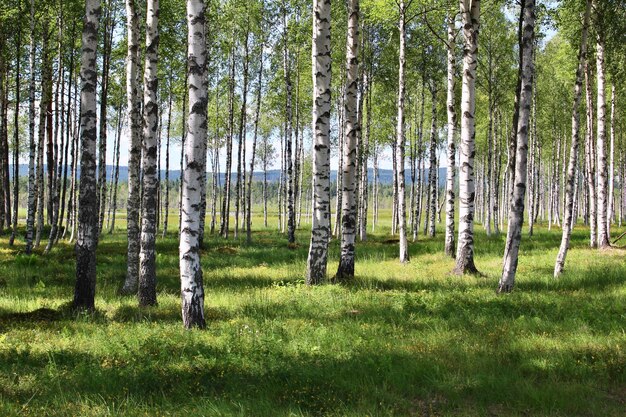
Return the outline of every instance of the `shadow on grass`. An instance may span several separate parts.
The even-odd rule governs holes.
[[[74,400],[77,392],[83,398],[100,398],[119,403],[130,396],[158,408],[164,405],[183,406],[202,399],[224,399],[240,403],[246,412],[255,415],[278,415],[297,410],[309,415],[341,414],[343,409],[373,415],[422,415],[424,402],[430,403],[432,415],[451,414],[459,402],[467,401],[477,408],[468,412],[485,415],[488,408],[495,404],[501,412],[496,415],[516,415],[521,404],[532,415],[577,415],[619,415],[622,403],[614,396],[624,385],[612,376],[620,372],[618,358],[592,349],[582,349],[565,356],[563,350],[523,349],[508,340],[500,347],[491,347],[487,340],[482,347],[469,352],[462,346],[440,346],[416,341],[403,353],[396,351],[352,351],[349,355],[331,354],[322,355],[314,352],[284,353],[272,346],[261,344],[257,347],[245,345],[220,346],[198,340],[186,342],[182,351],[181,340],[162,340],[149,336],[131,341],[116,353],[90,353],[72,349],[41,352],[22,350],[0,352],[0,369],[9,375],[19,369],[20,378],[0,383],[0,395],[21,403],[50,398]],[[36,387],[19,385],[22,380],[35,379]],[[590,383],[602,374],[601,385]],[[267,348],[274,348],[273,356],[267,356]]]

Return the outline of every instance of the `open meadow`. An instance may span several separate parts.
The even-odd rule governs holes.
[[[484,276],[451,276],[454,261],[445,257],[440,223],[434,240],[420,235],[418,241],[410,244],[411,263],[401,266],[397,260],[397,241],[389,236],[389,221],[357,246],[356,277],[351,284],[307,287],[303,281],[310,232],[306,225],[297,233],[298,246],[289,250],[285,236],[271,228],[253,232],[253,244],[207,235],[202,257],[206,298],[207,329],[188,331],[181,324],[178,267],[178,240],[175,232],[157,240],[158,307],[140,309],[135,298],[117,295],[126,271],[126,236],[123,222],[113,235],[104,235],[98,243],[96,313],[75,315],[70,309],[75,269],[73,246],[62,242],[46,257],[38,251],[31,256],[21,255],[23,241],[9,249],[6,234],[0,238],[0,415],[61,416],[318,416],[622,416],[626,407],[626,267],[623,248],[602,251],[587,249],[588,230],[576,227],[565,274],[557,281],[551,277],[561,231],[537,227],[533,238],[523,237],[517,284],[512,294],[496,295],[505,235],[487,237],[479,225],[476,229],[476,264]],[[331,241],[329,274],[337,269],[338,241]]]

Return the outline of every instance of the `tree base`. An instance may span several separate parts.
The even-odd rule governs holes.
[[[504,284],[500,283],[498,288],[496,292],[497,294],[510,293],[512,292],[514,285],[515,284]]]
[[[118,291],[118,294],[124,296],[137,295],[138,290],[137,286],[135,286],[129,285],[125,283],[123,287]]]
[[[331,280],[332,283],[343,283],[348,282],[354,279],[354,264],[346,262],[340,262],[337,272]]]
[[[461,276],[462,275],[471,275],[484,276],[480,272],[476,267],[472,259],[470,262],[466,262],[459,264],[458,262],[453,271],[453,274]]]

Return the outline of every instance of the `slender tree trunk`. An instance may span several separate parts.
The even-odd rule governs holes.
[[[109,179],[111,186],[107,189],[108,195],[108,208],[106,216],[106,228],[108,232],[111,222],[111,218],[113,206],[112,198],[113,196],[113,186],[114,176],[115,174],[113,169]],[[118,139],[119,139],[117,134],[114,135],[113,150],[113,159],[112,163],[114,168],[115,162],[115,155],[117,151],[118,145]],[[118,132],[118,127],[120,122],[119,119],[116,122],[116,128],[115,132]]]
[[[418,124],[418,129],[416,149],[417,163],[417,179],[416,202],[414,217],[413,232],[413,241],[416,241],[421,221],[422,202],[423,192],[423,168],[422,164],[423,152],[422,146],[423,142],[423,128],[425,109],[425,74],[422,74],[422,83],[420,105],[420,114]]]
[[[35,241],[35,248],[39,247],[43,231],[44,223],[45,194],[46,194],[44,179],[44,152],[46,132],[46,128],[49,123],[47,115],[50,110],[52,90],[52,66],[51,57],[49,49],[49,39],[51,34],[49,30],[49,23],[47,19],[44,19],[43,28],[42,58],[41,67],[42,65],[41,76],[42,96],[40,101],[39,112],[38,140],[37,159],[37,223]],[[50,157],[51,153],[49,151],[48,160],[48,168],[53,162],[53,158]],[[51,174],[47,179],[50,183]],[[47,148],[52,149],[51,143]],[[47,137],[51,138],[50,133]]]
[[[232,149],[232,142],[234,127],[234,98],[233,100],[235,84],[234,76],[235,72],[235,57],[234,50],[231,50],[229,88],[229,105],[228,128],[228,133],[226,147],[226,161],[225,180],[224,193],[222,203],[222,209],[221,228],[220,233],[224,238],[228,238],[229,232],[230,205],[231,183]]]
[[[181,179],[180,177],[179,195],[178,208],[179,214],[178,231],[179,237],[182,232],[182,206],[183,184],[182,176],[184,169],[184,158],[186,141],[187,133],[187,129],[186,124],[182,123],[181,140],[180,167]],[[187,115],[187,103],[188,95],[183,93],[182,115]],[[189,61],[185,60],[185,91],[189,90],[188,89],[188,62]],[[189,53],[188,47],[189,49],[188,43],[186,52]]]
[[[474,212],[475,194],[474,171],[475,139],[475,121],[474,117],[475,105],[475,82],[477,62],[480,1],[460,0],[460,9],[462,17],[464,38],[461,112],[462,116],[461,120],[460,167],[459,181],[460,185],[459,195],[460,199],[459,218],[459,230],[455,272],[459,274],[474,273],[478,272],[474,263]]]
[[[371,121],[372,117],[371,108],[371,68],[364,71],[363,84],[363,90],[366,95],[365,102],[366,100],[365,106],[367,114],[367,118],[365,128],[365,133],[363,136],[361,172],[361,181],[360,179],[361,189],[360,196],[361,202],[360,206],[361,214],[360,229],[359,233],[361,242],[367,239],[368,194],[368,162],[370,154],[370,146],[369,142],[371,127]]]
[[[405,263],[409,262],[408,244],[406,234],[406,214],[405,191],[405,128],[404,124],[405,120],[404,116],[405,98],[405,72],[406,60],[405,55],[406,33],[406,6],[404,0],[401,0],[398,5],[399,9],[399,19],[398,23],[399,31],[399,64],[398,87],[397,110],[396,143],[396,147],[395,151],[396,159],[395,164],[396,168],[397,196],[397,212],[396,216],[399,227],[399,259],[401,263]]]
[[[593,129],[593,103],[591,85],[591,70],[587,59],[585,63],[586,103],[586,116],[587,120],[586,133],[586,156],[588,185],[589,191],[589,211],[590,243],[591,248],[597,247],[597,208],[596,172],[595,151]]]
[[[604,48],[604,42],[603,35],[598,27],[597,31],[596,54],[597,86],[597,159],[598,181],[597,189],[598,243],[598,248],[605,248],[610,246],[608,230],[607,212],[608,202],[607,188],[606,139],[606,110],[605,87]],[[596,4],[597,9],[597,0],[595,0]]]
[[[117,137],[117,145],[115,148],[115,158],[114,177],[112,189],[111,207],[112,215],[109,231],[108,233],[112,234],[115,228],[115,224],[117,207],[117,197],[119,177],[120,141],[121,143],[122,115],[122,104],[120,103],[118,108],[117,131],[116,135]]]
[[[563,270],[569,245],[573,224],[572,217],[574,216],[573,207],[574,200],[573,195],[578,153],[580,130],[580,119],[579,108],[581,99],[584,67],[589,19],[591,7],[591,0],[587,0],[578,58],[578,63],[574,88],[573,104],[572,109],[572,141],[567,173],[565,215],[562,230],[562,238],[555,265],[554,274],[555,279],[561,274]]]
[[[491,194],[492,180],[493,144],[493,115],[494,109],[492,87],[492,66],[490,62],[489,67],[489,77],[487,81],[488,87],[488,115],[487,138],[487,159],[485,169],[485,178],[484,201],[486,206],[485,225],[486,235],[491,237],[491,230],[492,214],[491,210],[492,206],[492,192]],[[491,61],[491,57],[490,54],[488,60]]]
[[[0,191],[0,233],[2,233],[6,222],[8,227],[10,224],[10,218],[6,219],[5,198],[9,195],[8,178],[5,186],[5,171],[8,176],[8,155],[9,153],[8,144],[5,140],[6,125],[7,123],[6,112],[8,97],[5,93],[5,88],[8,88],[8,83],[5,83],[5,78],[8,78],[8,74],[5,66],[3,57],[1,51],[0,54],[0,182],[1,186]],[[0,42],[4,43],[5,41],[2,35],[0,35]]]
[[[533,95],[531,101],[531,125],[529,128],[529,142],[530,162],[528,172],[530,176],[528,180],[528,186],[529,190],[528,195],[528,236],[532,238],[534,231],[534,204],[535,200],[534,196],[537,191],[537,185],[535,181],[535,175],[537,156],[535,151],[537,147],[538,138],[537,135],[537,97],[536,78],[534,79],[535,84],[533,87]],[[533,65],[535,65],[536,59],[535,48],[533,48]]]
[[[397,153],[396,149],[397,145],[396,139],[395,137],[390,146],[392,155],[392,176],[393,180],[392,195],[392,216],[391,235],[395,236],[397,232],[398,220],[398,190]]]
[[[14,122],[14,136],[13,175],[13,198],[14,202],[13,211],[13,223],[12,232],[9,241],[9,246],[13,246],[17,231],[18,219],[19,195],[19,112],[20,105],[21,57],[21,19],[18,19],[18,23],[16,45],[16,61],[15,82],[16,88],[15,99]],[[21,17],[21,1],[18,1],[18,13]]]
[[[79,114],[78,94],[75,94],[73,108],[74,118],[71,120],[72,124],[72,145],[71,152],[72,156],[71,169],[70,196],[68,202],[67,222],[68,227],[71,226],[69,244],[73,241],[76,228],[77,208],[76,193],[77,175],[79,139],[78,124]],[[78,79],[75,79],[74,83],[78,86]],[[67,226],[64,231],[64,235],[67,230]]]
[[[109,82],[109,71],[111,58],[112,36],[114,29],[111,14],[110,0],[105,0],[105,12],[103,30],[104,41],[102,55],[102,76],[100,82],[101,89],[100,94],[99,146],[98,163],[98,195],[99,221],[98,225],[100,233],[102,233],[104,221],[104,216],[106,205],[107,186],[106,177],[106,160],[107,138],[107,113]]]
[[[287,27],[286,7],[283,3],[284,46],[283,55],[283,71],[286,93],[285,98],[286,102],[285,113],[285,146],[286,152],[285,156],[286,160],[287,179],[287,222],[288,242],[291,244],[295,243],[295,221],[294,198],[294,178],[293,171],[292,148],[292,85],[290,72]]]
[[[35,27],[35,0],[30,0],[30,36],[29,69],[29,161],[27,221],[26,228],[26,244],[25,253],[28,255],[32,253],[34,225],[36,206],[37,185],[35,179],[35,158],[36,154],[35,133],[35,50],[36,46]],[[16,128],[16,132],[20,130]]]
[[[455,257],[455,239],[454,235],[455,217],[455,158],[456,152],[455,139],[457,120],[455,105],[455,93],[454,89],[455,83],[455,73],[456,61],[454,48],[455,46],[455,38],[454,15],[450,12],[447,17],[447,67],[447,122],[448,126],[447,137],[447,167],[446,190],[446,222],[445,245],[445,254],[450,257]]]
[[[338,168],[336,174],[336,194],[335,211],[334,236],[339,237],[341,230],[341,214],[343,193],[340,191],[343,183],[343,165],[344,167],[343,155],[345,143],[344,128],[344,119],[343,115],[346,110],[342,108],[345,101],[345,94],[342,94],[342,97],[340,101],[342,103],[341,116],[339,119],[338,146]],[[345,82],[343,78],[341,82]]]
[[[494,226],[494,231],[497,237],[499,236],[501,227],[502,216],[500,212],[501,191],[502,191],[501,183],[502,159],[502,144],[501,117],[499,111],[496,115],[496,146],[497,148],[495,166],[496,164],[495,173],[495,177],[493,191],[495,195],[493,200]]]
[[[246,122],[247,98],[248,89],[249,47],[248,43],[249,31],[245,33],[244,44],[243,76],[242,95],[242,101],[240,115],[238,138],[237,171],[235,189],[235,221],[234,238],[237,239],[239,231],[239,218],[241,210],[241,201],[243,193],[242,189],[245,182],[245,151],[242,159],[242,150],[245,146]],[[242,170],[244,171],[242,176]]]
[[[217,216],[219,170],[218,166],[219,160],[219,142],[220,138],[219,119],[219,103],[220,99],[219,88],[219,82],[216,82],[215,93],[215,100],[216,104],[215,109],[215,134],[212,145],[212,201],[211,214],[210,233],[212,236],[215,232],[215,228]]]
[[[127,253],[127,273],[122,292],[128,294],[136,293],[139,275],[140,231],[140,205],[141,201],[140,180],[141,148],[141,109],[140,86],[138,73],[140,54],[139,49],[140,45],[139,37],[140,27],[138,7],[134,0],[126,0],[127,24],[127,35],[126,88],[128,119],[128,127],[130,131],[130,139],[128,178],[127,223],[127,236],[128,240]]]
[[[378,223],[378,186],[379,188],[378,181],[379,176],[378,173],[378,145],[374,143],[374,179],[372,182],[372,195],[374,198],[374,210],[372,222],[372,232],[376,232],[376,226]]]
[[[293,194],[294,226],[294,230],[300,227],[301,198],[301,172],[300,157],[301,151],[300,118],[300,74],[299,67],[300,50],[298,46],[296,49],[296,58],[295,63],[296,71],[295,116],[294,140],[293,177]]]
[[[62,154],[63,146],[63,129],[61,126],[61,135],[59,135],[59,126],[58,121],[60,109],[64,107],[65,88],[64,77],[64,70],[62,61],[61,34],[59,33],[59,58],[58,65],[59,69],[58,84],[61,84],[61,106],[59,109],[58,97],[57,93],[55,108],[56,115],[55,128],[55,153],[57,156],[54,168],[58,170],[56,175],[52,197],[52,220],[51,229],[48,242],[44,251],[45,254],[49,253],[53,245],[57,240],[59,224],[59,203],[61,188],[61,178],[65,161]],[[57,139],[60,137],[61,142],[59,147]],[[59,21],[59,32],[61,31],[61,21]]]
[[[437,123],[436,94],[437,92],[433,80],[431,84],[431,105],[432,109],[431,124],[430,156],[429,178],[430,186],[430,207],[429,230],[429,237],[435,237],[435,220],[437,209],[437,193],[438,185],[437,178],[438,174],[437,153]]]
[[[167,234],[169,211],[169,174],[170,152],[170,138],[171,128],[172,106],[172,89],[171,84],[172,80],[170,78],[169,82],[168,109],[168,120],[166,130],[166,142],[165,165],[165,188],[164,207],[163,226],[162,237],[165,237]]]
[[[267,188],[268,188],[267,178],[268,158],[267,152],[268,148],[268,137],[263,138],[264,143],[263,164],[263,201],[264,223],[264,227],[267,228],[268,226],[268,192]]]
[[[146,20],[146,43],[144,77],[142,158],[143,184],[141,234],[140,257],[140,269],[138,287],[138,300],[140,306],[156,305],[156,247],[157,205],[157,193],[158,185],[156,168],[157,148],[157,140],[159,121],[159,115],[157,99],[158,84],[157,71],[159,35],[158,27],[159,5],[159,0],[148,0]]]
[[[512,196],[509,217],[506,243],[504,255],[502,276],[499,283],[498,292],[509,292],[513,289],[518,261],[518,256],[521,239],[521,231],[523,223],[524,209],[524,202],[526,187],[528,143],[528,136],[534,74],[534,67],[532,57],[534,44],[535,0],[524,0],[522,6],[523,20],[521,40],[522,53],[521,88],[519,104],[519,116],[517,130],[517,141],[514,190]]]
[[[614,80],[611,83],[611,115],[610,138],[609,172],[608,193],[607,223],[607,234],[610,238],[610,225],[614,218],[614,173],[615,167],[614,163],[615,145],[615,98],[616,90]]]
[[[9,73],[7,70],[5,82],[6,82],[5,93],[3,116],[3,129],[2,136],[4,152],[3,173],[3,186],[5,205],[4,204],[5,218],[7,227],[12,228],[12,222],[11,186],[10,175],[10,159],[9,136],[8,130],[9,116],[8,118],[9,102],[8,94],[9,86]]]
[[[259,65],[257,77],[256,106],[254,124],[254,131],[250,164],[250,174],[249,172],[246,200],[246,207],[247,211],[246,220],[246,234],[247,242],[251,244],[251,226],[252,222],[251,217],[252,213],[251,204],[252,189],[257,140],[261,105],[262,91],[263,60],[264,56],[261,43],[261,48]]]
[[[326,278],[328,251],[328,245],[330,238],[330,134],[331,82],[331,33],[330,29],[331,21],[331,0],[314,0],[313,9],[312,75],[313,85],[313,106],[312,129],[314,134],[312,170],[313,210],[310,244],[307,261],[306,284],[311,285],[319,284]]]
[[[96,249],[98,241],[98,229],[96,177],[96,86],[97,82],[96,61],[96,55],[98,31],[98,25],[101,9],[100,0],[86,0],[86,12],[82,34],[81,68],[80,72],[81,78],[80,132],[81,140],[81,172],[79,198],[78,229],[78,237],[76,243],[76,283],[74,293],[73,308],[78,309],[94,310],[95,306],[94,302],[96,282]]]
[[[208,84],[206,40],[205,27],[205,0],[187,0],[188,30],[188,75],[189,85],[188,89],[190,109],[187,122],[189,133],[185,148],[185,165],[183,175],[182,222],[179,257],[180,263],[181,297],[183,323],[186,328],[205,327],[203,278],[200,260],[200,243],[198,239],[200,222],[200,207],[202,178],[206,176],[203,162],[206,158],[207,94]]]
[[[53,195],[55,187],[55,146],[53,124],[53,54],[51,49],[43,67],[47,67],[45,71],[46,75],[44,80],[42,80],[42,85],[45,81],[46,89],[43,95],[47,95],[45,114],[46,121],[45,126],[45,133],[46,153],[45,157],[46,163],[46,180],[41,182],[42,186],[41,191],[45,183],[46,191],[39,194],[42,196],[42,213],[45,206],[46,218],[45,223],[50,226],[53,222],[52,217],[53,211]],[[38,234],[36,246],[39,246],[40,239],[43,234],[43,221],[42,227]],[[50,38],[52,35],[52,30],[50,27]]]
[[[356,155],[356,142],[358,126],[357,113],[358,55],[359,35],[359,0],[348,0],[348,31],[346,43],[346,73],[344,134],[345,140],[343,154],[342,206],[341,251],[339,264],[335,279],[340,281],[350,279],[354,276],[356,223],[355,173]]]

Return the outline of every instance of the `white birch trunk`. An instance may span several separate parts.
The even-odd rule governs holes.
[[[455,140],[457,117],[455,107],[455,93],[454,89],[455,81],[454,77],[456,64],[455,51],[455,38],[454,15],[449,12],[447,19],[448,31],[447,46],[447,125],[447,167],[446,190],[446,221],[445,244],[445,254],[451,257],[455,257],[455,240],[454,233],[455,223],[455,157],[456,153]]]
[[[437,124],[436,94],[436,90],[433,83],[431,86],[431,108],[432,112],[431,117],[430,162],[429,173],[430,192],[429,216],[429,225],[428,234],[431,238],[435,236],[436,229],[435,220],[437,212],[437,207],[438,201],[437,197],[438,181],[437,176],[438,178],[437,149]]]
[[[360,224],[359,237],[361,241],[365,241],[367,238],[367,226],[368,204],[368,184],[369,186],[368,176],[369,142],[371,127],[371,98],[370,77],[370,73],[368,69],[365,68],[363,78],[363,94],[366,94],[365,102],[365,108],[367,112],[367,117],[365,131],[363,137],[362,157],[360,177],[360,185],[361,191],[359,196],[360,198]]]
[[[81,68],[80,72],[81,78],[80,132],[81,140],[81,170],[79,190],[78,233],[76,244],[76,280],[73,305],[77,309],[95,310],[94,302],[96,282],[96,249],[98,241],[98,220],[96,178],[96,141],[97,137],[96,102],[96,87],[97,81],[96,60],[96,51],[98,43],[98,26],[101,9],[100,0],[86,0],[86,12],[82,34]]]
[[[348,0],[348,31],[346,45],[346,73],[344,135],[342,193],[341,232],[341,251],[339,264],[335,279],[340,281],[352,278],[354,276],[356,225],[356,167],[356,142],[358,125],[357,114],[358,55],[359,19],[359,0]]]
[[[502,276],[499,283],[498,292],[509,292],[513,289],[518,261],[518,256],[521,239],[521,231],[523,223],[524,209],[524,201],[526,189],[529,124],[534,76],[534,67],[532,57],[534,44],[535,0],[525,0],[521,12],[523,16],[521,43],[522,50],[521,73],[521,85],[519,105],[519,115],[517,128],[515,177],[509,215],[506,245],[504,255]]]
[[[610,238],[610,225],[614,218],[614,176],[615,166],[614,162],[615,146],[615,101],[616,101],[615,97],[616,91],[614,81],[611,84],[611,115],[610,138],[609,172],[608,195],[607,222],[607,234]]]
[[[313,112],[312,116],[314,137],[313,142],[312,185],[313,191],[311,240],[308,255],[306,281],[308,285],[318,284],[325,279],[326,275],[328,252],[328,244],[330,237],[330,136],[331,78],[330,29],[331,17],[330,13],[331,5],[331,0],[314,0],[313,9],[312,75],[313,83]]]
[[[555,279],[561,274],[563,270],[569,245],[573,223],[572,218],[576,215],[573,210],[574,198],[574,191],[580,132],[580,116],[579,109],[582,93],[582,89],[584,65],[584,59],[586,52],[586,48],[589,18],[591,6],[591,0],[587,0],[578,59],[578,64],[574,88],[574,97],[572,109],[572,141],[567,174],[566,191],[565,215],[562,230],[562,238],[555,265],[554,274]]]
[[[188,77],[189,113],[187,123],[187,135],[184,152],[184,163],[182,195],[182,222],[179,251],[182,313],[183,323],[186,328],[205,327],[204,306],[204,294],[202,272],[200,261],[200,250],[199,239],[200,233],[201,187],[205,173],[204,165],[206,148],[207,104],[208,96],[207,59],[205,25],[205,0],[187,0],[188,46]]]
[[[147,4],[146,27],[146,43],[144,77],[142,159],[142,183],[143,187],[140,256],[140,270],[138,286],[138,298],[140,306],[156,305],[156,252],[155,248],[157,221],[157,194],[158,190],[157,167],[157,148],[159,129],[159,110],[157,100],[157,90],[158,86],[157,71],[159,36],[158,28],[159,0],[148,0]]]
[[[597,224],[596,199],[597,195],[596,184],[596,169],[595,156],[593,142],[594,137],[593,128],[593,104],[591,88],[591,72],[588,61],[585,61],[586,106],[586,117],[587,121],[586,132],[586,142],[585,147],[588,188],[589,214],[590,240],[590,247],[597,247]]]
[[[399,240],[399,259],[401,263],[409,262],[408,244],[406,234],[406,213],[405,190],[405,141],[404,118],[405,96],[405,68],[406,64],[405,53],[406,36],[405,19],[406,6],[403,0],[399,2],[399,36],[400,40],[399,51],[398,97],[397,100],[397,117],[395,154],[397,193],[397,209],[396,218],[398,226]]]
[[[256,96],[256,106],[254,122],[254,130],[250,164],[250,172],[248,178],[248,185],[246,191],[246,205],[245,205],[247,212],[245,217],[246,219],[246,238],[248,243],[251,243],[252,239],[251,234],[251,229],[252,219],[251,221],[252,210],[251,206],[252,200],[251,196],[252,192],[254,170],[258,132],[262,95],[262,85],[263,63],[264,53],[261,45],[260,59],[258,72]]]
[[[598,232],[598,247],[603,248],[610,247],[607,223],[607,209],[608,205],[607,186],[606,141],[606,108],[605,85],[604,43],[603,35],[600,32],[600,28],[596,28],[596,61],[597,83],[597,142],[596,146],[597,152],[597,169],[598,173],[597,196],[597,214],[598,218],[597,222]],[[595,6],[597,9],[597,0],[594,0]],[[601,17],[597,15],[597,20]],[[599,26],[602,23],[597,22]]]
[[[475,145],[475,121],[474,117],[475,105],[475,84],[477,61],[480,8],[480,0],[460,0],[460,7],[464,33],[461,114],[461,129],[459,170],[459,197],[460,201],[459,212],[459,230],[455,272],[461,274],[478,272],[474,263],[474,235],[475,189],[474,167]]]
[[[286,190],[286,206],[288,242],[291,244],[295,243],[295,225],[294,186],[293,158],[292,153],[293,137],[292,132],[293,128],[292,105],[292,85],[290,72],[288,42],[288,28],[286,6],[283,5],[284,44],[283,55],[283,72],[286,92],[285,99],[285,136]]]
[[[139,10],[134,0],[126,0],[127,28],[126,90],[128,117],[128,126],[130,133],[129,166],[128,171],[127,231],[128,244],[127,249],[127,273],[122,292],[128,294],[136,293],[139,275],[140,231],[139,215],[140,211],[140,185],[139,181],[141,152],[141,102],[139,93],[140,85],[138,78],[139,56]]]

